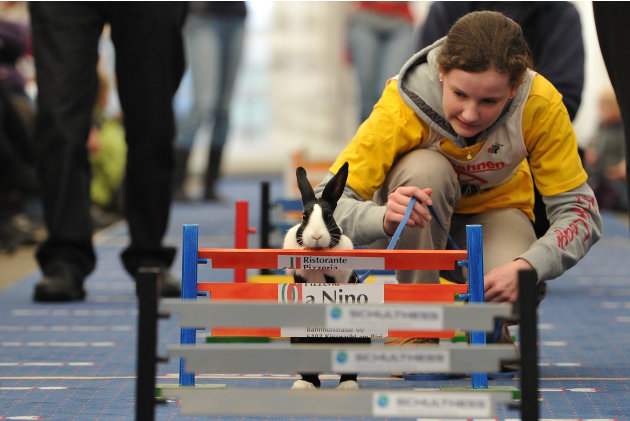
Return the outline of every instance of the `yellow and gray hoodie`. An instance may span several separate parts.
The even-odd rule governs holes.
[[[577,152],[577,143],[571,122],[559,92],[541,75],[529,70],[514,98],[508,103],[497,121],[477,138],[477,143],[469,147],[454,131],[444,116],[442,105],[442,87],[439,82],[436,58],[445,38],[412,56],[403,67],[398,76],[389,80],[382,96],[370,115],[330,168],[331,174],[336,172],[345,161],[349,162],[349,176],[344,197],[339,201],[335,215],[337,222],[356,245],[364,245],[388,237],[383,228],[384,207],[370,201],[398,158],[415,148],[430,148],[440,153],[449,160],[457,174],[462,188],[462,197],[455,209],[456,213],[472,214],[495,208],[513,207],[521,209],[533,221],[533,181],[542,194],[550,224],[549,231],[520,256],[530,262],[537,272],[539,282],[557,277],[578,262],[601,236],[602,222],[592,190],[586,183],[587,176]]]

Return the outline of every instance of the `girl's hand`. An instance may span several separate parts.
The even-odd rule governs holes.
[[[534,270],[529,262],[523,259],[517,259],[493,269],[484,276],[484,299],[488,302],[507,302],[514,303],[518,298],[518,272],[521,270]]]
[[[417,198],[409,218],[405,226],[425,228],[427,222],[431,220],[431,216],[429,210],[421,204],[432,205],[430,196],[432,192],[431,188],[421,189],[417,187],[402,186],[397,188],[393,193],[389,194],[386,206],[386,213],[383,222],[383,226],[386,233],[390,236],[394,234],[405,214],[412,197]]]

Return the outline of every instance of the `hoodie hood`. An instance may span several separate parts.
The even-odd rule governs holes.
[[[444,37],[412,56],[403,66],[398,76],[398,92],[407,105],[411,107],[421,119],[427,123],[430,127],[442,136],[451,140],[460,147],[465,147],[465,140],[455,132],[445,116],[442,104],[443,89],[439,79],[437,58],[446,40]],[[512,114],[517,111],[529,92],[529,83],[523,83],[512,100],[507,103],[497,121],[483,133],[480,134],[480,138],[486,138]],[[527,71],[526,78],[533,78],[533,72]]]

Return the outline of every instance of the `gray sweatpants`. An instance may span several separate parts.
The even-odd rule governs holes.
[[[514,259],[529,248],[536,238],[532,223],[521,210],[514,208],[493,209],[476,214],[458,214],[453,211],[461,196],[461,190],[457,175],[448,160],[436,151],[425,149],[417,149],[403,156],[393,167],[381,188],[375,194],[373,200],[381,205],[386,203],[388,195],[398,187],[413,185],[422,188],[430,187],[433,191],[431,197],[434,209],[442,224],[449,232],[459,248],[466,249],[466,225],[479,223],[482,227],[484,273]],[[446,234],[439,226],[434,217],[427,228],[405,227],[396,246],[397,249],[427,249],[442,250],[451,248]],[[397,271],[396,276],[399,283],[439,283],[439,276],[462,284],[467,281],[466,269],[458,268],[453,271]],[[387,241],[379,241],[370,246],[376,248],[387,248]]]

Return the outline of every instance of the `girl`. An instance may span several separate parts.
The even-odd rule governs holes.
[[[350,170],[346,189],[335,213],[336,220],[355,244],[384,248],[401,220],[412,197],[417,199],[398,244],[400,249],[444,249],[448,247],[446,233],[425,206],[432,205],[439,220],[460,246],[465,245],[465,225],[480,223],[483,227],[485,301],[516,302],[518,295],[518,270],[536,271],[540,300],[544,297],[547,280],[558,276],[578,262],[601,236],[602,223],[597,204],[578,155],[576,137],[560,94],[546,79],[532,70],[530,52],[519,25],[497,12],[483,11],[466,14],[454,24],[447,36],[411,57],[396,77],[389,80],[378,103],[330,169],[332,175],[347,160]],[[551,225],[546,234],[537,240],[533,227],[533,181],[542,193]],[[396,276],[400,283],[439,283],[437,271],[399,271]],[[441,275],[459,282],[465,282],[465,274],[460,270]],[[319,187],[320,192],[330,175]]]

